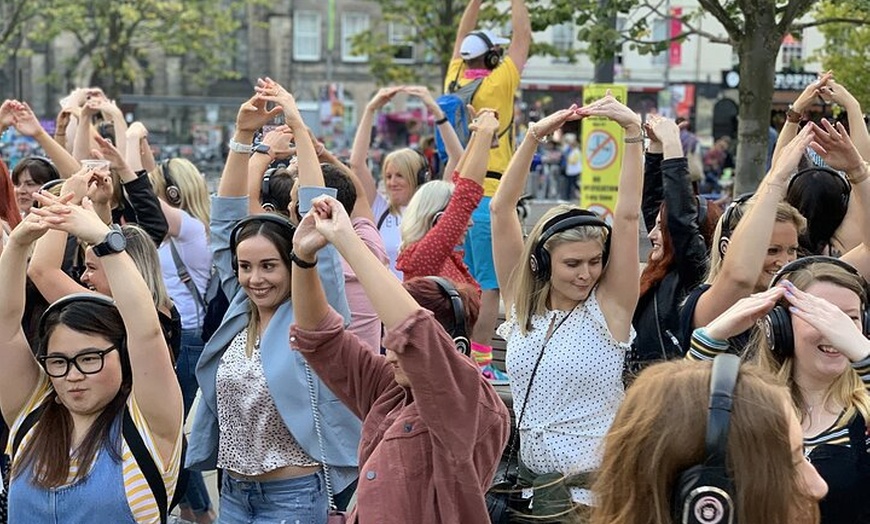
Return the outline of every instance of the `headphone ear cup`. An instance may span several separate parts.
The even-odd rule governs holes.
[[[471,345],[468,337],[460,336],[453,339],[457,350],[462,354],[466,356],[470,356],[471,352]]]
[[[490,70],[494,70],[499,64],[500,60],[500,56],[498,52],[493,49],[489,49],[486,53],[484,57],[484,61],[486,68]]]
[[[787,309],[781,305],[776,305],[761,321],[763,330],[769,347],[776,357],[782,359],[792,355],[794,351],[794,344],[792,326],[790,315]]]
[[[181,196],[180,191],[178,187],[174,185],[167,186],[165,191],[168,203],[173,206],[178,207],[181,203]]]
[[[686,511],[687,505],[690,501],[691,493],[698,484],[702,471],[703,466],[699,465],[695,465],[680,473],[677,479],[672,492],[674,495],[672,503],[673,519],[675,523],[679,523],[683,522],[683,516]]]
[[[734,504],[730,494],[710,482],[712,473],[707,471],[703,465],[696,465],[680,474],[674,489],[673,516],[674,522],[685,524],[723,524],[732,522],[734,517]]]
[[[545,281],[549,280],[551,272],[550,263],[550,259],[549,254],[546,249],[542,247],[538,255],[538,259],[539,266],[537,276],[541,281]]]
[[[719,241],[718,248],[720,258],[724,258],[730,241],[729,237],[725,236],[722,236]]]

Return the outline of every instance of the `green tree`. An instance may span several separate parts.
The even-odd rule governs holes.
[[[62,34],[72,35],[78,47],[75,53],[64,65],[62,73],[69,81],[83,67],[90,72],[90,84],[102,86],[110,98],[115,98],[123,91],[131,88],[135,80],[151,75],[148,61],[151,51],[162,50],[165,54],[183,57],[185,81],[203,84],[214,79],[238,76],[228,67],[230,55],[225,50],[233,48],[233,36],[240,24],[245,5],[257,0],[230,0],[219,2],[208,0],[93,0],[86,2],[75,0],[54,0],[36,14],[30,16],[27,27],[28,38],[37,42],[47,42]],[[32,0],[20,0],[26,4]]]
[[[815,11],[816,18],[834,21],[819,28],[825,39],[825,44],[819,51],[816,56],[821,62],[825,70],[833,70],[838,82],[844,85],[858,100],[865,109],[870,107],[870,24],[870,0],[855,0],[848,2],[826,0],[818,5]]]

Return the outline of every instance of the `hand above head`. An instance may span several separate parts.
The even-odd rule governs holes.
[[[79,205],[88,194],[91,186],[98,183],[100,178],[104,177],[106,174],[82,167],[82,169],[68,178],[63,184],[61,190],[61,198],[71,194],[72,199],[68,202],[74,205]]]
[[[762,292],[753,294],[741,299],[717,317],[706,326],[707,335],[718,340],[726,340],[751,328],[760,319],[770,311],[785,294],[785,289],[777,286]]]
[[[259,97],[266,101],[271,102],[282,108],[288,125],[293,128],[302,123],[302,118],[293,95],[282,86],[270,78],[267,77],[258,79],[255,89]]]
[[[860,169],[865,161],[855,146],[842,123],[837,123],[835,127],[827,119],[823,119],[820,127],[816,126],[814,130],[814,140],[810,143],[810,147],[819,154],[828,165],[834,169],[848,172]]]
[[[126,165],[124,158],[115,146],[108,140],[96,134],[94,138],[99,149],[96,150],[92,150],[92,154],[95,158],[109,160],[112,169],[123,169]]]
[[[852,105],[857,105],[858,103],[857,99],[842,85],[838,83],[831,77],[824,85],[818,88],[819,94],[825,102],[834,103],[847,108]]]
[[[254,133],[267,124],[274,118],[283,112],[283,108],[279,106],[274,107],[270,110],[266,110],[266,100],[258,95],[255,95],[241,105],[236,118],[236,127],[238,131]]]
[[[833,74],[831,70],[819,76],[817,80],[808,84],[792,105],[792,109],[797,112],[801,113],[811,106],[815,97],[823,94],[822,90],[832,78]]]
[[[0,105],[0,127],[4,128],[9,127],[14,125],[14,115],[15,101],[7,99],[3,101],[2,105]]]
[[[391,87],[381,88],[370,101],[367,106],[367,109],[374,111],[378,110],[385,106],[389,102],[390,102],[395,95],[404,89],[404,86],[395,86]]]
[[[32,212],[25,216],[22,220],[10,233],[9,242],[21,247],[28,247],[33,243],[44,235],[49,229],[48,224],[43,221],[42,217]]]
[[[302,219],[297,227],[293,240],[293,249],[295,254],[306,261],[313,261],[317,252],[335,239],[340,230],[341,224],[339,214],[343,209],[340,203],[330,197],[323,196],[312,201],[312,208]],[[337,211],[332,210],[331,203],[326,198],[337,204]]]
[[[55,136],[62,135],[65,133],[73,116],[81,111],[76,108],[67,107],[60,110],[56,118],[56,125]]]
[[[777,184],[785,184],[788,180],[796,171],[800,161],[815,136],[814,132],[817,127],[814,123],[808,122],[804,127],[782,150],[770,169],[771,182]]]
[[[440,112],[440,109],[435,101],[428,88],[424,86],[404,86],[400,88],[402,92],[404,92],[411,96],[415,96],[421,100],[430,112]]]
[[[14,126],[23,135],[31,137],[35,137],[44,131],[36,116],[27,103],[16,103],[14,113]]]
[[[136,121],[128,126],[126,133],[127,138],[133,140],[141,140],[148,137],[148,133],[147,129],[140,121]]]
[[[262,143],[270,146],[269,155],[272,159],[286,159],[296,154],[296,149],[294,139],[294,135],[288,125],[282,125],[268,132],[263,138]]]
[[[101,243],[105,238],[110,229],[94,211],[92,201],[87,197],[82,201],[82,205],[78,206],[67,203],[71,196],[58,197],[45,193],[38,193],[35,198],[40,202],[41,207],[33,209],[31,213],[36,213],[50,229],[60,230],[77,237],[87,243],[93,245]]]
[[[568,108],[557,111],[530,125],[531,134],[541,139],[553,133],[562,127],[566,122],[580,120],[585,116],[578,112],[579,107],[575,104]]]
[[[341,203],[334,198],[327,196],[323,196],[317,198],[312,201],[312,209],[309,215],[314,215],[317,230],[331,243],[335,243],[341,235],[356,235],[352,225],[351,219]]]
[[[625,105],[616,100],[616,99],[608,89],[606,96],[578,109],[578,113],[584,116],[598,116],[608,118],[616,122],[625,129],[633,128],[636,126],[638,131],[640,130],[641,122],[640,116]]]
[[[824,299],[802,291],[786,280],[781,285],[786,290],[785,298],[790,305],[789,310],[792,315],[806,322],[819,332],[829,345],[854,362],[860,361],[870,356],[870,341],[861,333],[861,329],[855,324],[863,322],[861,318],[853,319],[837,306]]]
[[[469,124],[469,130],[476,133],[497,134],[499,127],[499,121],[498,121],[495,110],[483,109],[475,116]]]
[[[652,142],[671,143],[680,142],[680,129],[674,120],[655,114],[649,116],[647,121],[644,125],[644,128],[647,132],[648,136]]]

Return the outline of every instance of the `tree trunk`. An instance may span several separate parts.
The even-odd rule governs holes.
[[[754,191],[766,172],[770,122],[777,54],[783,34],[778,34],[774,18],[768,20],[757,19],[757,24],[750,25],[747,20],[747,30],[738,47],[740,61],[739,70],[740,75],[739,94],[738,140],[734,194],[738,195],[746,192]]]

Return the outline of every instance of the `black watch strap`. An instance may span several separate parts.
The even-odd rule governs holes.
[[[305,261],[297,256],[295,252],[291,251],[290,256],[292,262],[299,267],[303,269],[310,269],[316,267],[317,263],[317,258],[312,262]]]
[[[101,257],[112,254],[121,253],[126,249],[126,240],[121,229],[113,223],[112,228],[101,243],[97,244],[92,247],[94,255]]]

